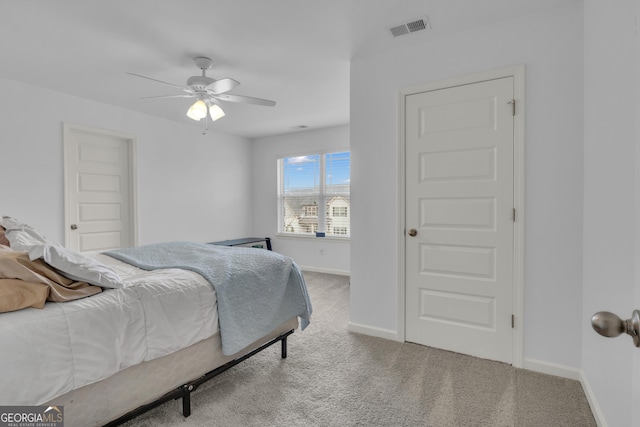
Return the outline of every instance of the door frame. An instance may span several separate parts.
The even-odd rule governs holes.
[[[64,165],[63,169],[64,183],[64,229],[65,247],[68,247],[71,239],[69,211],[68,202],[68,173],[69,159],[68,157],[71,153],[68,147],[71,133],[76,132],[94,135],[101,135],[125,140],[128,146],[129,166],[129,209],[128,216],[130,235],[129,240],[134,246],[138,246],[137,179],[137,160],[136,156],[137,148],[137,140],[135,135],[66,122],[63,122],[63,155]]]
[[[406,265],[405,242],[406,218],[406,189],[405,178],[406,174],[405,159],[406,150],[405,119],[405,98],[414,94],[508,77],[513,77],[515,106],[514,127],[514,206],[516,210],[516,216],[514,224],[513,307],[515,319],[513,331],[513,351],[512,366],[521,368],[523,363],[524,323],[523,317],[524,309],[524,286],[525,188],[524,128],[525,122],[525,69],[524,65],[516,65],[402,88],[398,92],[398,225],[397,233],[398,239],[398,294],[397,298],[398,308],[398,340],[406,342],[405,305],[406,280],[405,273]]]

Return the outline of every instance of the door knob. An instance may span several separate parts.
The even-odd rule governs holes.
[[[78,228],[76,224],[71,224],[70,226],[71,230],[76,230]]]
[[[623,320],[614,313],[604,311],[596,313],[592,318],[592,328],[598,333],[606,337],[616,337],[624,333],[626,333],[632,337],[636,347],[640,347],[640,310],[634,310],[631,319]]]
[[[417,230],[413,228],[408,231],[409,236],[414,237],[417,235]]]

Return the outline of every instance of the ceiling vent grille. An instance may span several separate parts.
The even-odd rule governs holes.
[[[430,29],[430,24],[427,16],[416,20],[414,20],[387,28],[389,33],[392,37],[396,37],[420,31]]]

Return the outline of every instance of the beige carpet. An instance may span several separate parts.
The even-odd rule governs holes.
[[[289,339],[289,354],[286,360],[279,359],[279,344],[268,349],[203,385],[192,396],[192,416],[183,419],[180,401],[169,402],[130,422],[125,426],[225,426],[434,426],[572,426],[587,427],[596,425],[579,382],[518,369],[503,364],[408,343],[401,343],[347,332],[349,287],[348,277],[306,272],[305,276],[308,284],[314,309],[311,326],[302,332],[297,331]]]

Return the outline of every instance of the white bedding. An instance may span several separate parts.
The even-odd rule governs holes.
[[[112,267],[125,282],[123,289],[104,289],[102,293],[84,299],[63,303],[47,303],[43,310],[31,308],[0,314],[0,375],[2,382],[0,389],[0,405],[39,405],[73,389],[101,380],[127,367],[171,353],[214,335],[218,330],[218,318],[215,292],[210,284],[197,273],[175,269],[145,271],[103,255],[96,255],[99,261]]]

